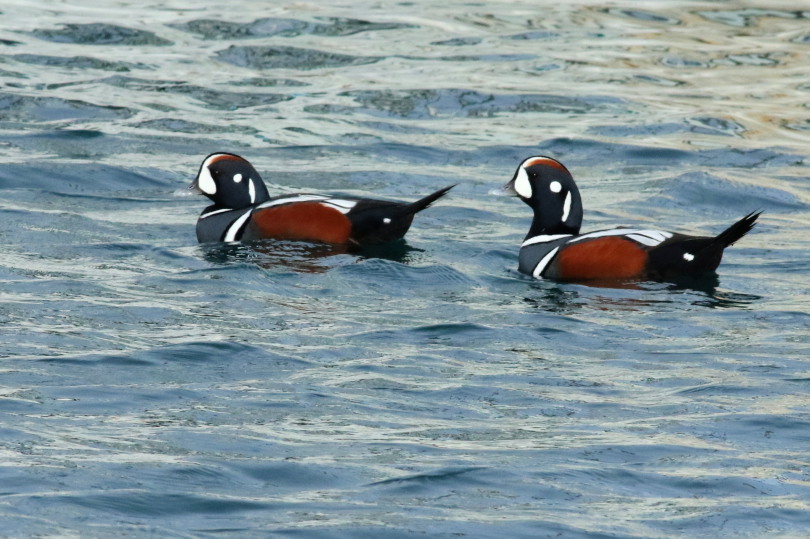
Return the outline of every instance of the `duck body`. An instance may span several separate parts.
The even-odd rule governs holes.
[[[308,194],[285,195],[271,198],[262,179],[247,160],[234,154],[214,153],[205,158],[191,187],[208,196],[214,203],[203,210],[197,221],[196,230],[199,243],[248,241],[266,239],[308,241],[359,246],[376,245],[401,239],[409,229],[415,214],[446,194],[452,186],[441,189],[413,203],[407,203],[375,199]]]
[[[537,278],[565,281],[666,279],[683,277],[694,278],[714,272],[721,262],[724,249],[737,241],[752,229],[760,213],[756,212],[748,214],[715,237],[693,236],[654,229],[617,228],[579,234],[583,213],[580,194],[571,174],[562,164],[551,158],[542,156],[525,159],[506,188],[518,196],[534,210],[534,218],[529,232],[522,243],[519,255],[519,271]]]

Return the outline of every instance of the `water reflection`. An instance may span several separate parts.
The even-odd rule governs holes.
[[[61,2],[29,0],[0,11],[3,89],[0,95],[2,234],[0,322],[7,333],[0,349],[3,467],[4,536],[143,534],[147,528],[182,537],[238,528],[243,534],[382,535],[564,536],[769,535],[806,536],[810,490],[798,464],[807,461],[808,145],[810,138],[807,11],[776,10],[771,2],[544,2],[431,2],[356,2],[214,3]],[[580,171],[592,230],[629,222],[706,233],[760,206],[768,212],[762,228],[734,250],[717,283],[558,283],[519,277],[515,268],[526,216],[518,204],[484,195],[522,155],[556,155]],[[249,148],[279,194],[306,191],[395,199],[458,181],[458,193],[423,219],[408,242],[362,252],[300,242],[197,246],[193,230],[199,208],[173,196],[205,150]]]
[[[540,296],[523,297],[524,301],[532,307],[556,313],[568,313],[584,308],[603,310],[643,310],[656,305],[681,303],[687,305],[714,308],[748,309],[753,304],[763,299],[762,296],[718,289],[719,279],[716,274],[700,278],[680,279],[674,282],[634,281],[593,281],[578,283],[558,283],[543,281],[532,282],[530,286],[532,290],[538,292]],[[645,294],[637,294],[632,292],[641,292]]]
[[[299,273],[322,273],[334,267],[356,262],[370,258],[379,258],[406,264],[414,261],[417,254],[424,251],[410,246],[404,240],[381,245],[356,248],[351,246],[268,239],[244,243],[217,243],[200,245],[204,258],[209,262],[216,265],[230,265],[236,263],[254,264],[265,269],[287,268]]]

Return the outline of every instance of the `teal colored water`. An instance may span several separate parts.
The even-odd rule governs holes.
[[[130,536],[535,537],[805,536],[810,528],[810,293],[810,199],[809,14],[786,2],[458,2],[351,1],[342,3],[168,2],[8,0],[0,8],[0,536]],[[625,224],[697,234],[715,234],[750,211],[765,210],[756,229],[727,252],[716,281],[696,289],[655,282],[620,289],[530,280],[516,271],[518,247],[529,226],[529,209],[515,199],[494,195],[524,157],[540,154],[558,158],[574,172],[585,202],[585,231]],[[252,160],[273,193],[320,192],[412,200],[454,182],[450,195],[418,216],[405,244],[362,254],[299,243],[199,246],[193,226],[206,201],[185,190],[205,154],[232,151]]]

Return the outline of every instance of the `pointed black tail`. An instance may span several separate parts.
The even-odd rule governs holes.
[[[427,208],[434,202],[443,196],[457,184],[454,184],[439,190],[417,201],[407,205],[404,209],[403,214],[414,214]]]
[[[721,262],[724,249],[737,241],[747,234],[753,227],[761,212],[752,212],[730,226],[716,237],[686,237],[679,239],[675,239],[649,251],[648,272],[652,278],[662,278],[699,277],[714,272]]]
[[[757,219],[762,212],[760,211],[750,213],[732,225],[716,237],[714,239],[711,243],[720,245],[724,248],[733,244],[747,234],[755,225]]]

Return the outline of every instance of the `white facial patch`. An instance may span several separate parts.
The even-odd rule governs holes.
[[[554,181],[550,183],[549,187],[550,191],[554,193],[558,193],[560,192],[562,188],[561,184],[557,181]]]
[[[238,173],[234,175],[233,180],[235,183],[239,183],[241,182],[243,178],[242,174]]]
[[[217,189],[216,184],[209,170],[208,166],[205,163],[201,168],[201,170],[197,180],[197,185],[201,191],[207,195],[215,196]]]
[[[515,190],[521,198],[530,199],[532,196],[532,189],[528,174],[525,169],[522,167],[519,168],[513,185]]]
[[[385,224],[389,224],[393,221],[391,219],[386,217],[387,218],[383,218],[383,223]]]
[[[566,195],[563,207],[562,220],[563,222],[567,221],[570,212],[572,200],[572,196],[570,190]],[[558,182],[553,182],[556,183]]]
[[[251,204],[254,204],[256,196],[255,187],[254,183],[252,179],[248,180],[249,195]],[[237,174],[240,178],[241,181],[241,174]],[[236,180],[236,175],[234,178],[235,182]]]
[[[686,252],[683,255],[683,259],[689,262],[693,261],[695,257],[693,254]]]

